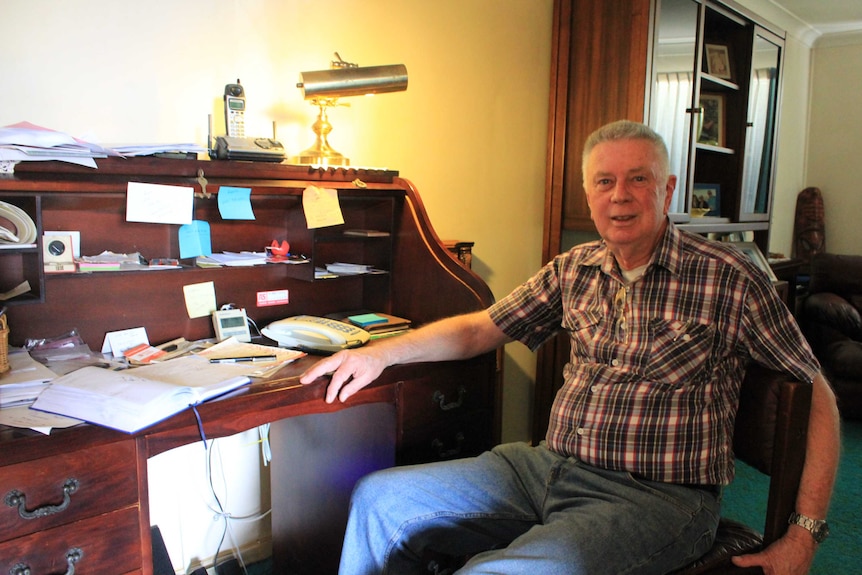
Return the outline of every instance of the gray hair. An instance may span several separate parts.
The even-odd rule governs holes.
[[[666,179],[670,175],[669,156],[666,145],[662,137],[649,127],[642,123],[625,120],[620,120],[605,125],[593,132],[586,140],[582,157],[582,173],[586,174],[586,166],[589,155],[596,146],[605,142],[638,139],[652,143],[658,156],[662,179]]]

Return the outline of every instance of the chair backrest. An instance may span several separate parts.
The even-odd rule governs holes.
[[[784,535],[788,519],[795,508],[795,502],[804,463],[808,421],[812,389],[811,384],[795,380],[784,374],[770,370],[758,365],[751,365],[748,369],[742,385],[739,408],[735,424],[734,449],[737,457],[770,477],[768,501],[764,529],[764,547]]]
[[[862,294],[862,256],[825,253],[819,253],[811,259],[811,271],[809,289],[810,293],[831,292],[839,295],[847,299]]]

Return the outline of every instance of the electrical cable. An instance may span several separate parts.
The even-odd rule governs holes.
[[[222,502],[217,493],[214,483],[213,464],[214,452],[217,451],[221,461],[221,453],[216,444],[216,440],[212,439],[210,443],[206,460],[206,474],[210,492],[216,507],[209,505],[210,511],[214,513],[214,520],[223,520],[224,524],[221,536],[213,558],[214,566],[218,564],[218,558],[226,539],[231,543],[238,562],[243,574],[248,575],[247,568],[238,543],[231,527],[231,521],[257,521],[266,517],[271,514],[271,509],[261,513],[257,513],[245,516],[235,516],[226,511]],[[269,449],[268,435],[269,425],[265,424],[258,429],[261,437],[262,448],[265,454]],[[271,451],[268,459],[271,460]],[[204,438],[204,444],[206,449],[206,442]]]

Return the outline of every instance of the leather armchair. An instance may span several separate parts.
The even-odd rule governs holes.
[[[741,569],[731,563],[731,557],[757,551],[777,540],[787,531],[790,514],[795,510],[795,502],[804,462],[812,386],[758,365],[751,365],[742,384],[739,410],[735,424],[734,445],[735,456],[769,477],[767,507],[762,536],[757,529],[726,518],[721,518],[714,546],[705,556],[671,575],[763,574],[761,569]]]
[[[858,419],[862,418],[862,256],[841,255],[822,253],[814,256],[810,263],[811,269],[809,291],[801,306],[800,323],[804,333],[837,395],[842,417]]]

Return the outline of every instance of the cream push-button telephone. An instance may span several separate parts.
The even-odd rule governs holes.
[[[277,342],[280,347],[292,348],[311,353],[333,353],[343,349],[358,347],[367,343],[370,338],[369,333],[362,329],[346,323],[332,319],[306,315],[300,315],[276,321],[263,328],[260,332],[265,336]]]

